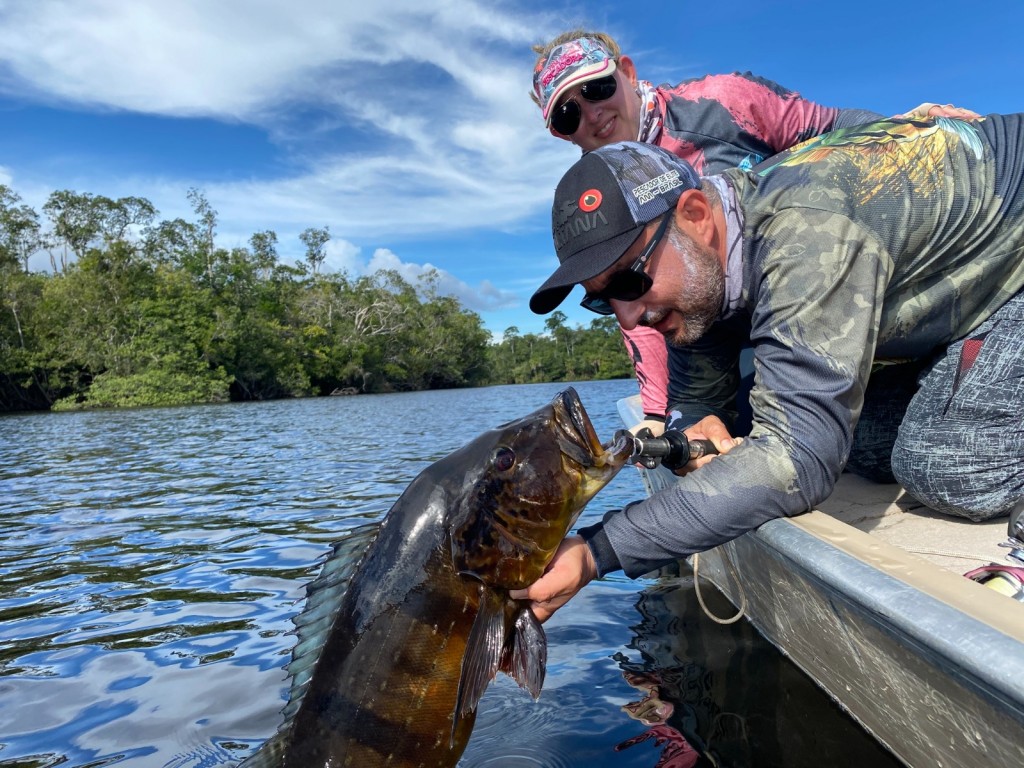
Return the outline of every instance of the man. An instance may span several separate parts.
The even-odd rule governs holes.
[[[658,148],[625,141],[585,154],[559,182],[553,207],[553,234],[560,266],[530,299],[533,312],[549,313],[580,283],[587,291],[583,306],[615,314],[622,327],[651,326],[674,344],[695,344],[726,377],[743,342],[754,344],[756,381],[751,397],[754,424],[750,436],[735,445],[721,420],[709,415],[686,430],[690,437],[709,437],[721,451],[670,489],[606,515],[603,522],[565,540],[545,578],[514,596],[529,598],[542,621],[593,578],[620,568],[632,577],[732,539],[778,516],[800,514],[827,498],[846,462],[870,375],[886,363],[914,359],[922,365],[921,384],[903,419],[892,455],[893,471],[906,490],[936,510],[980,520],[1007,513],[1024,494],[1024,167],[1024,115],[990,116],[971,123],[947,118],[883,121],[827,134],[777,155],[748,172],[733,170],[700,179],[687,163]],[[729,397],[715,376],[691,381],[694,397]]]
[[[882,115],[862,109],[840,109],[815,103],[770,80],[747,73],[714,74],[658,86],[639,78],[633,59],[621,53],[618,43],[606,33],[574,29],[532,49],[537,53],[531,95],[552,135],[588,151],[618,141],[635,140],[660,146],[689,162],[701,174],[712,174],[734,167],[749,169],[767,157],[824,132],[882,119]],[[649,427],[660,433],[667,412],[674,411],[685,417],[710,413],[703,402],[678,402],[677,380],[702,373],[686,349],[677,347],[667,352],[664,338],[651,328],[639,326],[622,332],[639,384],[645,420],[633,428]],[[859,438],[860,449],[851,463],[864,477],[892,482],[886,457],[882,461],[872,447],[874,435]],[[748,394],[753,374],[746,364],[738,394],[726,412],[718,412],[743,435],[750,429]],[[977,113],[947,105],[925,103],[902,117],[936,116],[974,118]]]

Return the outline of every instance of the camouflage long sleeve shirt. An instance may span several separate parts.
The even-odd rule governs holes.
[[[716,174],[732,168],[750,169],[768,157],[825,132],[883,119],[883,115],[863,109],[841,109],[818,104],[774,82],[745,71],[689,79],[672,86],[664,83],[652,91],[651,115],[661,126],[651,142],[686,160],[702,175]],[[684,398],[685,382],[676,381],[696,366],[707,372],[703,346],[668,349],[668,371],[652,372],[649,379],[668,378],[662,383],[657,407],[651,402],[645,387],[641,386],[645,412],[666,411],[669,407],[689,416],[688,423],[695,422],[708,413],[715,413],[730,425],[735,415],[735,401],[730,400],[726,409],[712,409],[709,403]],[[719,372],[719,387],[735,390],[738,382],[731,371]],[[640,326],[623,334],[628,338],[661,335],[652,329]],[[641,366],[637,366],[638,380],[642,373]]]
[[[847,459],[872,364],[884,358],[924,358],[973,330],[1024,286],[1024,115],[992,116],[971,123],[943,118],[924,121],[891,120],[834,132],[793,147],[749,172],[724,172],[743,214],[742,285],[738,312],[714,329],[716,347],[708,352],[735,365],[737,351],[746,341],[754,344],[756,383],[751,395],[755,426],[742,445],[685,477],[674,487],[611,515],[587,534],[602,574],[620,568],[634,577],[686,555],[721,544],[775,517],[804,513],[829,495]],[[699,377],[694,397],[723,397],[722,392],[702,391]]]

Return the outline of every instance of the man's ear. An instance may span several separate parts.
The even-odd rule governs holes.
[[[715,237],[715,225],[712,207],[707,198],[700,189],[690,189],[682,193],[676,205],[676,223],[684,232],[697,241],[709,245]]]

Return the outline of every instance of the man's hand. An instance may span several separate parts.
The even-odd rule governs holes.
[[[715,446],[720,454],[725,454],[732,450],[735,446],[742,442],[742,438],[733,438],[724,423],[716,416],[710,415],[682,430],[688,439],[709,439]],[[697,459],[693,460],[673,472],[678,476],[683,476],[697,469],[711,461],[715,458],[714,453]]]
[[[530,600],[532,612],[542,624],[566,603],[588,583],[597,577],[597,569],[590,548],[579,535],[571,535],[562,541],[544,575],[537,581],[525,589],[511,591],[510,595],[513,599]]]

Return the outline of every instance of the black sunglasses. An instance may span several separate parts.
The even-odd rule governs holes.
[[[570,99],[556,107],[551,117],[551,126],[559,133],[566,136],[570,136],[578,130],[582,114],[581,110],[575,99]],[[599,102],[609,99],[616,93],[617,83],[613,74],[604,77],[585,82],[580,87],[580,96],[590,102]]]
[[[627,269],[620,270],[612,274],[602,290],[594,294],[587,294],[580,303],[582,307],[601,315],[611,315],[615,312],[610,303],[612,299],[623,301],[635,301],[649,291],[653,284],[652,278],[645,272],[644,268],[666,231],[674,208],[670,208],[664,215],[654,235],[632,265]]]

